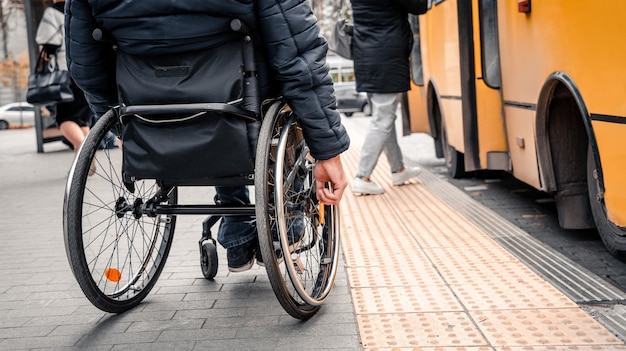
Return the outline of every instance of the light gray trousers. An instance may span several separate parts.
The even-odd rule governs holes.
[[[359,164],[356,172],[357,177],[370,177],[383,150],[387,158],[392,172],[396,172],[403,167],[403,159],[401,150],[398,144],[395,127],[396,113],[401,94],[381,94],[373,93],[369,95],[372,105],[372,117],[362,149]]]

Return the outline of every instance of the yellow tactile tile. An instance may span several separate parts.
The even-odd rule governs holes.
[[[544,281],[525,266],[519,262],[515,261],[492,261],[482,260],[460,259],[455,250],[449,249],[435,249],[430,252],[434,264],[438,269],[443,278],[451,284],[485,283],[512,282],[519,282],[530,281],[534,284]]]
[[[534,345],[532,346],[510,347],[496,347],[494,351],[609,351],[626,350],[626,346],[620,345],[585,345],[581,346],[575,345],[558,345],[538,346]]]
[[[494,349],[490,347],[463,347],[461,346],[457,347],[453,346],[439,347],[433,347],[428,346],[428,347],[401,348],[368,348],[368,350],[375,351],[494,351]]]
[[[466,285],[455,285],[453,289],[458,298],[465,307],[469,310],[517,309],[536,308],[573,308],[578,306],[547,283],[526,280],[518,282],[494,282],[484,283],[476,282]]]
[[[352,289],[352,295],[355,311],[359,314],[384,313],[438,312],[449,311],[462,311],[463,308],[450,289],[445,285],[423,285],[401,286],[383,286],[368,288]]]
[[[400,265],[402,266],[367,265],[369,266],[347,267],[349,281],[351,286],[355,288],[369,287],[400,286],[443,284],[445,283],[436,270],[432,266]]]
[[[361,333],[363,346],[367,349],[371,348],[444,347],[475,346],[487,346],[487,342],[478,331],[465,313],[459,312],[437,312],[439,313],[385,314],[369,314],[357,315],[357,322]]]
[[[342,247],[345,257],[348,279],[363,346],[367,350],[458,350],[476,351],[569,350],[621,350],[624,344],[569,299],[520,262],[491,238],[450,207],[416,179],[401,187],[393,187],[385,158],[381,157],[373,178],[387,190],[383,196],[355,196],[348,188],[342,204]],[[343,157],[349,179],[354,176],[359,149],[350,149]]]
[[[581,346],[597,344],[620,343],[620,341],[600,324],[586,313],[578,308],[568,308],[566,309],[535,309],[480,311],[474,311],[470,313],[492,345],[505,345],[514,346],[535,345],[539,346],[554,345],[576,345]]]
[[[350,208],[351,215],[342,217],[342,226],[355,235],[343,237],[343,241],[346,254],[346,265],[351,266],[360,265],[366,260],[371,264],[391,265],[396,266],[418,264],[426,260],[422,254],[420,258],[420,247],[412,236],[406,235],[406,230],[401,221],[390,213],[389,205],[380,201],[364,199],[366,201],[358,203],[354,198],[350,199],[347,195],[345,200],[351,204],[345,208]],[[352,213],[359,213],[359,215],[352,216]],[[386,211],[389,214],[380,214]]]
[[[474,246],[484,244],[492,245],[492,239],[484,233],[477,231],[475,227],[463,219],[446,204],[436,197],[422,183],[410,186],[396,187],[387,192],[393,204],[411,209],[409,210],[401,210],[396,213],[402,221],[411,223],[411,231],[415,238],[424,248],[433,247],[451,247]],[[430,206],[422,206],[426,202]]]

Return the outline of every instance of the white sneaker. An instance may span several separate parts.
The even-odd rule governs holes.
[[[353,181],[352,191],[355,193],[374,195],[378,194],[382,194],[386,191],[382,187],[378,186],[374,181],[367,182],[360,178],[355,178],[354,183]]]
[[[417,167],[406,167],[403,172],[392,173],[392,183],[395,187],[396,186],[402,185],[407,181],[418,176],[421,172],[421,168]]]

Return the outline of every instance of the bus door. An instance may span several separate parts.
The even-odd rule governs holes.
[[[507,142],[501,86],[501,76],[497,8],[497,0],[474,0],[472,11],[473,34],[475,59],[474,64],[474,78],[476,94],[475,98],[476,103],[475,126],[478,139],[478,149],[480,164],[478,169],[511,171],[509,148]]]
[[[465,172],[486,169],[508,170],[510,166],[503,123],[498,46],[496,0],[435,0],[428,12],[420,17],[419,30],[423,79],[423,88],[409,91],[409,109],[411,113],[412,132],[422,132],[425,124],[422,120],[427,119],[428,132],[435,140],[437,156],[446,158],[446,164],[451,175],[456,178],[463,176]]]
[[[419,16],[414,15],[410,15],[410,22],[413,33],[413,45],[410,59],[411,61],[411,91],[403,96],[402,112],[403,122],[403,134],[406,135],[412,133],[428,133],[432,135],[431,131],[436,131],[436,126],[429,126],[429,121],[427,112],[426,93],[426,89],[424,83],[424,77],[421,47],[420,42]]]

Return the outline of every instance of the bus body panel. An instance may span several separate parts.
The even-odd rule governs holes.
[[[519,174],[521,168],[528,167],[528,157],[523,156],[525,152],[516,149],[515,139],[521,134],[527,134],[528,126],[534,125],[533,114],[522,111],[530,107],[536,107],[547,78],[555,72],[562,72],[572,80],[589,115],[581,118],[593,119],[595,115],[606,115],[614,117],[611,122],[594,121],[590,132],[599,156],[604,184],[604,200],[608,218],[618,226],[626,227],[626,179],[623,175],[626,170],[626,129],[624,117],[626,113],[626,71],[625,67],[626,47],[620,43],[626,35],[623,15],[626,11],[626,1],[580,1],[575,3],[565,0],[533,1],[531,14],[519,13],[515,1],[498,1],[500,48],[502,71],[502,93],[505,105],[506,121],[514,176],[543,191],[539,173],[536,179],[527,179],[528,174]],[[513,128],[511,122],[524,125],[521,129]],[[514,122],[518,117],[525,120]],[[527,144],[534,139],[525,139]]]
[[[458,99],[451,99],[441,98],[441,109],[442,119],[445,126],[448,140],[448,143],[458,151],[464,153],[465,151],[463,128],[463,121],[460,117],[462,114],[462,102]]]
[[[530,110],[518,109],[505,107],[506,122],[507,128],[507,136],[510,146],[510,156],[512,163],[512,172],[516,178],[538,189],[540,188],[538,165],[536,156],[537,152],[535,142],[535,112]]]
[[[626,124],[617,124],[598,121],[594,121],[593,124],[601,160],[605,187],[604,200],[606,204],[607,215],[610,220],[620,226],[626,226]]]
[[[411,89],[407,95],[408,99],[408,103],[411,133],[426,133],[431,135],[436,131],[431,131],[428,118],[427,95],[427,90],[425,86],[419,86],[412,83],[411,85]]]
[[[499,170],[509,170],[508,161],[506,164],[494,165],[487,165],[488,158],[487,154],[495,152],[507,153],[508,149],[504,131],[505,130],[504,123],[502,101],[500,92],[477,82],[477,105],[478,127],[480,157],[482,169]]]

